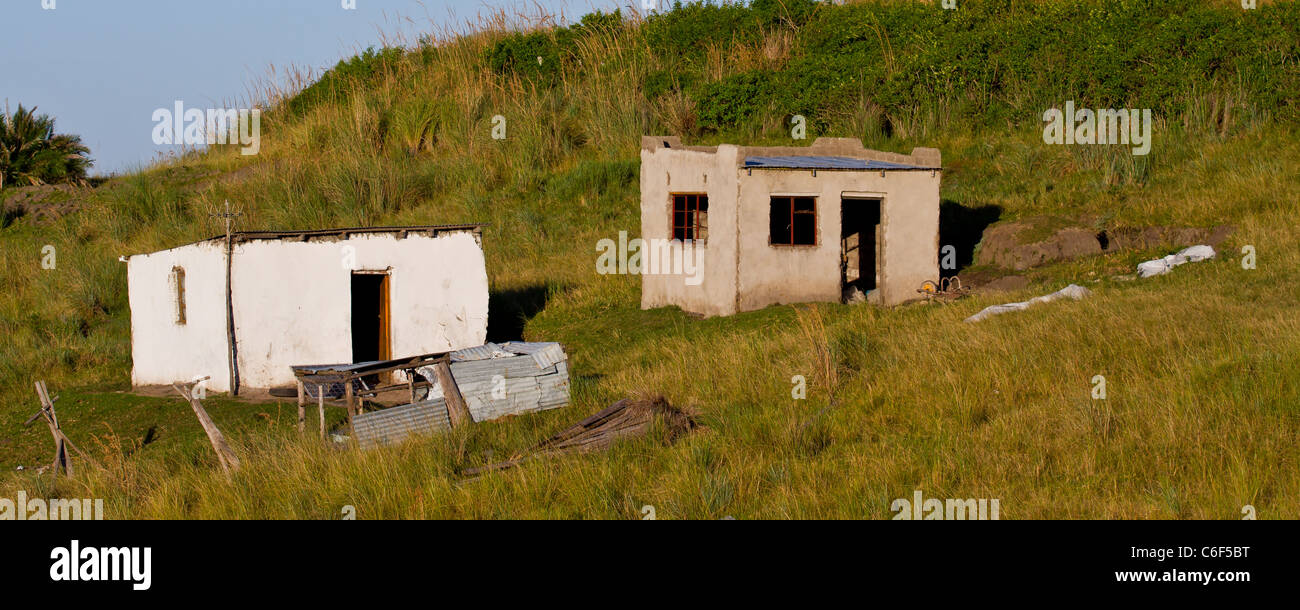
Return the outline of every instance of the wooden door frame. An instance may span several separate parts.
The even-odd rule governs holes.
[[[886,231],[886,198],[884,193],[861,192],[850,192],[846,191],[841,193],[840,201],[841,235],[840,255],[842,261],[844,256],[843,229],[843,221],[844,211],[849,202],[870,202],[877,206],[877,222],[875,226],[873,259],[874,291],[879,291],[883,290],[884,250],[884,239]],[[859,281],[865,271],[859,266]],[[862,239],[859,235],[859,256],[861,256],[861,247]],[[842,270],[841,277],[842,287],[845,274]]]
[[[391,291],[392,273],[391,267],[383,270],[356,270],[352,271],[353,276],[359,275],[378,276],[382,278],[380,282],[379,303],[380,317],[377,352],[377,361],[393,360],[392,321]],[[380,379],[382,383],[391,383],[392,377],[390,372],[381,374]]]
[[[392,339],[391,285],[391,273],[383,273],[380,288],[380,327],[378,353],[380,361],[393,360]]]

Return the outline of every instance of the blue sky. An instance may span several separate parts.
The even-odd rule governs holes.
[[[292,65],[320,70],[381,41],[381,32],[403,32],[409,41],[438,25],[458,25],[493,7],[533,12],[535,4],[574,20],[595,8],[607,9],[629,5],[628,0],[453,1],[449,0],[355,0],[355,10],[344,10],[342,0],[0,0],[0,104],[35,106],[56,119],[58,132],[79,134],[92,151],[97,175],[140,167],[170,148],[152,143],[153,112],[182,100],[188,108],[227,108],[248,98],[249,85],[266,79],[271,65],[282,68]]]

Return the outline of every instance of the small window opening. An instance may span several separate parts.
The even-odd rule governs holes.
[[[170,282],[172,286],[174,296],[175,320],[175,325],[186,325],[185,277],[185,269],[179,266],[173,266],[171,273]]]
[[[811,197],[771,197],[770,233],[772,245],[817,245],[817,236],[816,199]]]
[[[672,221],[672,239],[702,243],[707,242],[708,222],[708,195],[696,194],[675,194],[673,198]]]

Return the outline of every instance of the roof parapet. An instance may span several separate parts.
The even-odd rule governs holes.
[[[229,235],[234,243],[243,243],[251,241],[288,241],[305,242],[315,240],[345,240],[355,236],[366,235],[389,234],[395,235],[400,240],[412,235],[423,235],[433,237],[448,233],[471,232],[481,244],[482,230],[489,225],[482,223],[461,224],[357,227],[351,227],[311,230],[283,231],[234,231]],[[226,239],[225,234],[190,242],[158,251],[125,256],[118,260],[129,259],[134,256],[148,255],[211,242],[215,243]]]
[[[739,152],[738,165],[743,166],[748,157],[832,156],[927,168],[942,168],[941,152],[936,148],[916,147],[908,155],[875,150],[866,148],[860,139],[837,137],[818,137],[808,146],[751,146],[735,145]],[[683,145],[679,136],[642,136],[641,149],[651,153],[664,149],[711,153],[718,153],[719,147]]]

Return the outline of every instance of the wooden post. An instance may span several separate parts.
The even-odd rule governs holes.
[[[61,468],[66,476],[72,476],[72,465],[67,450],[66,438],[61,432],[54,406],[54,402],[50,397],[45,382],[37,380],[35,387],[41,407],[41,411],[27,422],[34,422],[37,416],[43,416],[50,430],[55,446],[55,456],[53,464],[56,476]]]
[[[231,212],[229,201],[227,199],[224,213],[214,214],[209,216],[223,218],[225,222],[226,267],[225,272],[225,295],[226,325],[228,345],[228,353],[229,380],[232,396],[238,396],[240,383],[238,368],[237,348],[233,308],[232,283],[233,245],[232,222],[234,218],[242,216],[242,212]]]
[[[297,382],[298,402],[298,431],[301,435],[305,430],[305,405],[306,397],[303,383],[300,378]]]
[[[354,389],[352,376],[349,374],[344,376],[344,380],[347,410],[350,420],[355,414],[354,399]]]
[[[449,420],[452,427],[456,428],[473,423],[471,415],[451,372],[449,364],[449,358],[443,358],[433,367],[444,396]]]
[[[237,457],[226,441],[223,435],[215,425],[199,401],[193,394],[193,387],[198,383],[205,381],[209,378],[205,377],[192,383],[181,385],[173,384],[173,386],[190,405],[214,448],[224,472],[229,475],[230,471],[239,469],[240,463]]]
[[[318,403],[320,436],[322,440],[326,440],[325,406],[323,401],[325,401],[323,385],[318,384]]]

